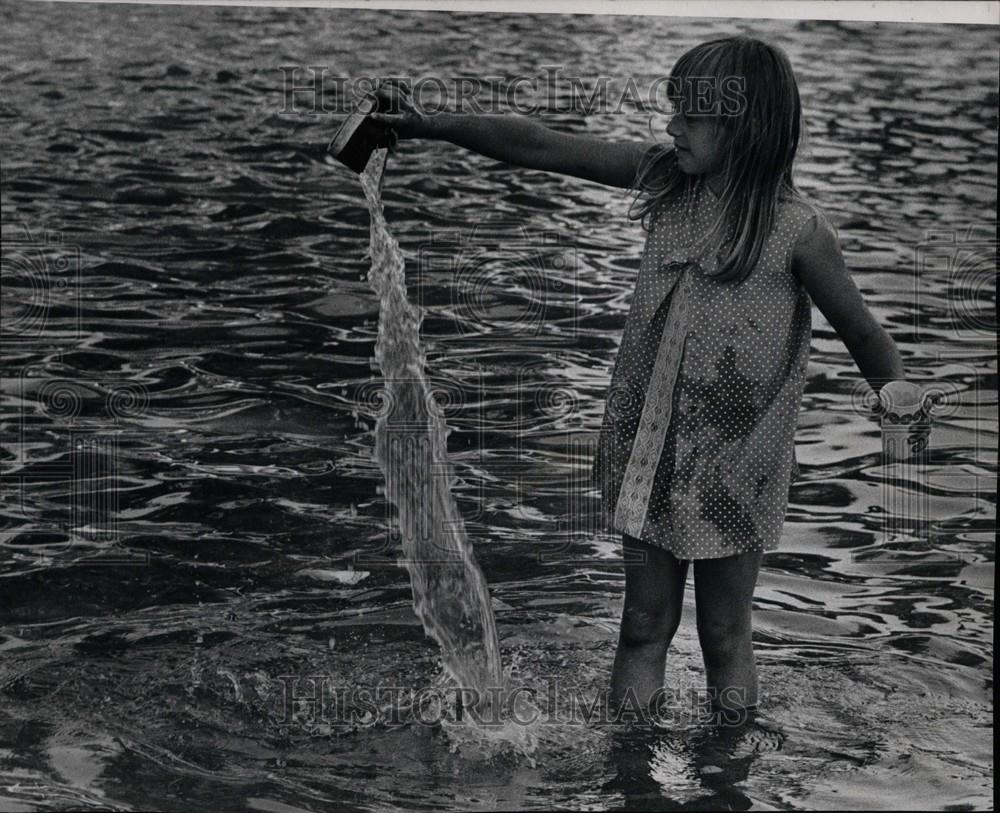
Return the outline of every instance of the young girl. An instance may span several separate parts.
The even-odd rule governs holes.
[[[751,639],[751,603],[763,552],[777,549],[791,481],[798,475],[793,438],[810,349],[811,303],[815,303],[843,341],[873,390],[900,391],[919,399],[920,388],[906,382],[899,353],[892,339],[873,317],[844,266],[834,230],[821,212],[798,193],[791,174],[801,127],[800,99],[791,64],[779,48],[741,35],[700,44],[679,58],[669,82],[676,111],[666,130],[674,143],[614,142],[555,132],[527,118],[501,115],[421,114],[404,85],[381,86],[379,123],[391,129],[391,138],[439,138],[509,164],[556,172],[636,191],[632,217],[641,221],[648,234],[634,296],[612,378],[594,468],[614,528],[622,532],[626,566],[625,602],[611,685],[612,703],[633,699],[651,711],[662,695],[666,653],[679,622],[688,566],[694,562],[697,626],[713,707],[726,721],[741,722],[757,707],[758,685]]]

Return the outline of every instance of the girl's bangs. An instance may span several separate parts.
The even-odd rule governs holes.
[[[668,87],[670,101],[683,112],[696,114],[700,110],[704,116],[708,111],[716,111],[720,96],[720,85],[722,78],[731,72],[724,48],[715,43],[706,43],[692,49],[681,56],[671,72]]]

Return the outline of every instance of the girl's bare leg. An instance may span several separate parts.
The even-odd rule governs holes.
[[[734,556],[696,561],[694,571],[698,630],[706,671],[709,694],[716,706],[728,709],[739,709],[754,706],[758,703],[758,682],[752,644],[752,600],[762,557],[761,552],[750,552]]]
[[[621,704],[630,688],[644,710],[655,692],[663,686],[667,650],[681,618],[687,564],[663,549],[647,544],[627,534],[623,534],[623,547],[627,560],[639,559],[641,554],[645,555],[645,562],[627,561],[625,565],[626,581],[625,598],[618,645],[613,668],[610,699],[613,704]]]

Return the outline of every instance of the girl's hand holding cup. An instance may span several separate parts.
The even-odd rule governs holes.
[[[386,80],[379,83],[374,93],[377,101],[377,110],[369,115],[373,121],[387,128],[391,134],[393,145],[398,139],[419,138],[428,134],[428,117],[421,112],[413,102],[411,91],[404,81]]]
[[[929,388],[913,382],[902,380],[894,380],[884,385],[878,392],[879,403],[874,409],[881,418],[883,453],[886,459],[893,462],[906,461],[927,448],[931,428],[931,412],[940,395]]]

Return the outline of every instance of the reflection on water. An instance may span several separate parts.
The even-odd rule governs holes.
[[[721,738],[693,719],[644,736],[560,719],[538,722],[534,764],[515,753],[489,754],[450,737],[441,723],[387,722],[386,708],[346,689],[438,687],[446,668],[413,611],[408,572],[384,561],[398,557],[398,515],[385,498],[375,447],[379,302],[366,281],[369,222],[357,177],[316,160],[334,122],[281,114],[281,65],[330,65],[332,75],[535,75],[558,63],[567,75],[650,81],[694,42],[734,29],[723,21],[263,9],[5,4],[2,167],[3,271],[0,790],[5,808],[318,810],[332,808],[990,807],[996,444],[994,294],[997,70],[995,33],[973,27],[739,22],[736,28],[776,39],[797,65],[810,129],[799,181],[835,218],[850,268],[878,319],[894,333],[912,377],[940,382],[950,393],[925,467],[882,467],[878,429],[856,411],[857,368],[820,314],[814,313],[813,354],[797,437],[803,479],[793,486],[782,548],[766,558],[754,608],[763,711],[755,729]],[[631,297],[642,241],[620,192],[565,178],[512,169],[442,144],[412,142],[392,158],[384,192],[386,215],[406,260],[407,296],[420,307],[427,374],[448,428],[456,504],[489,585],[500,653],[512,679],[558,707],[602,693],[609,678],[624,582],[615,539],[597,532],[597,495],[586,482],[609,376]],[[690,594],[666,674],[668,686],[697,690],[703,679]],[[548,115],[551,126],[612,138],[642,137],[645,115]],[[330,719],[336,689],[352,723]],[[923,506],[924,515],[896,515],[900,505]]]

